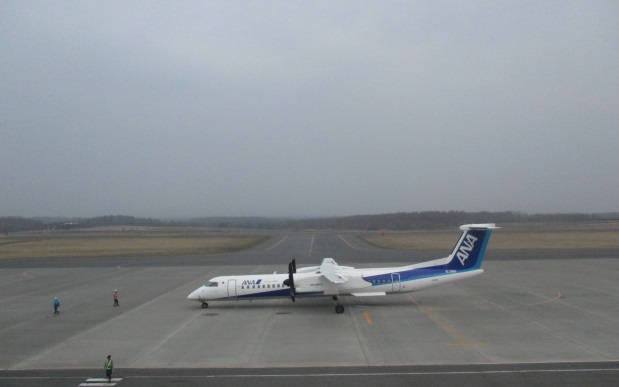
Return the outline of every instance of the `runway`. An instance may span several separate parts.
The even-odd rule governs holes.
[[[185,299],[188,293],[210,278],[218,275],[283,272],[293,256],[300,266],[317,264],[323,257],[333,257],[338,263],[360,267],[411,263],[447,255],[452,245],[441,252],[389,252],[367,245],[351,233],[281,233],[257,247],[243,252],[197,257],[122,258],[102,259],[0,261],[0,348],[0,385],[79,385],[85,377],[101,377],[104,357],[112,353],[120,380],[116,385],[168,385],[172,380],[201,386],[207,378],[218,377],[218,384],[284,385],[292,382],[303,385],[332,384],[344,385],[371,377],[375,383],[434,381],[483,384],[490,381],[504,385],[518,385],[541,380],[595,382],[617,381],[619,353],[619,305],[617,277],[619,273],[619,260],[610,255],[563,259],[556,255],[531,259],[518,259],[517,254],[494,254],[490,242],[483,276],[417,293],[374,298],[344,298],[345,314],[335,314],[330,299],[248,301],[212,303],[207,310]],[[60,315],[53,316],[51,302],[56,295],[61,301]],[[119,290],[120,307],[113,307],[112,290]]]

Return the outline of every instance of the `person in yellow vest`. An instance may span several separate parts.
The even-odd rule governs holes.
[[[106,376],[107,376],[110,383],[111,383],[112,374],[113,368],[113,360],[111,359],[111,355],[108,355],[106,359],[104,364],[104,368],[106,372]]]

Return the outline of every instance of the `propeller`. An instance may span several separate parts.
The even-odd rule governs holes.
[[[284,280],[283,283],[284,285],[289,287],[290,289],[290,295],[293,302],[295,302],[296,291],[294,283],[294,278],[293,274],[296,273],[296,263],[294,258],[289,264],[288,267],[288,273],[289,275],[288,279]]]

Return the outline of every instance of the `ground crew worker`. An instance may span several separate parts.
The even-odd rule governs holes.
[[[53,303],[54,310],[54,314],[59,314],[59,310],[58,310],[60,303],[57,297],[55,297]]]
[[[108,378],[109,383],[111,383],[112,374],[113,368],[113,362],[111,358],[111,355],[108,355],[105,361],[104,366],[105,371]]]
[[[113,294],[114,306],[119,306],[119,304],[118,293],[116,289],[115,289]]]

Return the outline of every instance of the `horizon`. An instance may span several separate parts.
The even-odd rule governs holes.
[[[258,219],[281,220],[306,220],[319,219],[340,218],[386,216],[403,214],[405,215],[434,213],[439,214],[460,213],[473,215],[486,214],[512,214],[516,216],[530,217],[543,216],[547,216],[551,217],[556,216],[614,216],[619,215],[619,211],[613,211],[594,213],[573,212],[557,213],[526,213],[518,211],[474,211],[452,210],[428,210],[426,211],[402,211],[386,213],[359,214],[349,215],[309,216],[244,216],[240,215],[230,216],[223,215],[207,216],[179,217],[160,218],[154,217],[143,217],[126,214],[116,214],[98,215],[90,217],[60,216],[30,216],[0,215],[0,219],[5,218],[11,218],[41,220],[87,220],[105,218],[133,218],[137,220],[176,221],[208,219]]]

